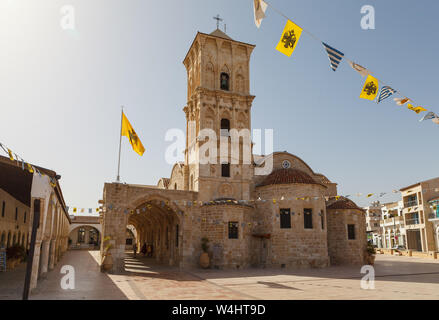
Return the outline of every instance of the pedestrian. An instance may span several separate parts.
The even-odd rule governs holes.
[[[149,245],[147,247],[147,256],[150,257],[152,256],[152,247],[153,246]]]
[[[133,247],[134,258],[136,258],[137,248],[136,242],[135,244],[134,242]]]
[[[147,247],[146,242],[145,242],[142,247],[141,251],[144,256],[145,256],[145,255],[147,251]]]

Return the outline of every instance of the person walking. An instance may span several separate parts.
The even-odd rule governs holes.
[[[146,242],[145,242],[142,247],[141,251],[143,255],[144,257],[147,251],[147,247]]]
[[[136,258],[137,248],[137,246],[135,242],[133,245],[133,250],[134,258]]]

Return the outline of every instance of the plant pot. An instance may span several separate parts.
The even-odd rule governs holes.
[[[373,267],[375,260],[375,255],[368,255],[367,258],[367,263],[368,265],[372,265]]]
[[[15,258],[10,258],[12,259],[7,259],[6,263],[7,265],[7,270],[11,270],[15,269],[15,267],[19,264],[20,260]]]
[[[200,257],[200,266],[205,269],[209,267],[210,263],[210,259],[208,254],[207,252],[203,252]]]
[[[102,269],[104,272],[107,271],[111,270],[113,266],[113,259],[111,253],[107,253],[104,257],[102,264]]]

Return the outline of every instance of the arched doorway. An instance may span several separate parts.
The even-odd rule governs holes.
[[[181,259],[181,249],[182,237],[180,232],[181,228],[181,218],[182,212],[177,208],[172,208],[167,200],[156,199],[143,202],[130,212],[128,219],[128,225],[133,225],[137,233],[136,242],[140,252],[145,245],[150,248],[147,255],[156,263],[173,266],[179,266]],[[143,258],[143,253],[139,255]]]
[[[69,245],[70,249],[92,249],[96,250],[99,249],[100,243],[100,237],[101,239],[100,233],[98,229],[92,226],[86,225],[82,225],[77,227],[70,231],[69,238]]]

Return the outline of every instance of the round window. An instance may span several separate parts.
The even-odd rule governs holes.
[[[286,160],[285,159],[282,163],[282,167],[285,169],[287,169],[291,167],[291,165],[290,161]]]

